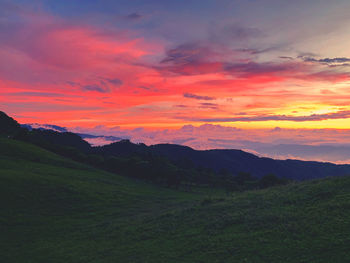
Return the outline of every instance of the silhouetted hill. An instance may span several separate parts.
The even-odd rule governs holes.
[[[0,111],[0,134],[9,136],[14,138],[32,143],[51,150],[55,147],[70,147],[78,150],[84,152],[88,152],[91,150],[91,146],[78,135],[70,132],[57,132],[57,131],[40,128],[41,129],[33,129],[31,126],[23,125],[22,126],[16,121],[5,113]],[[60,126],[50,125],[50,126],[58,128]]]
[[[315,162],[294,160],[276,160],[268,158],[262,158],[240,150],[207,150],[201,151],[195,150],[190,147],[170,144],[161,144],[149,146],[142,144],[134,144],[129,141],[123,141],[96,148],[101,153],[107,153],[111,155],[119,156],[137,154],[148,154],[164,156],[177,163],[179,163],[185,160],[192,162],[195,166],[199,167],[210,168],[216,171],[226,169],[233,174],[241,172],[247,172],[257,177],[261,177],[267,174],[274,174],[280,177],[297,180],[302,180],[332,176],[337,176],[350,175],[350,165],[337,165],[330,163]]]
[[[128,140],[122,140],[118,142],[117,142],[107,145],[98,147],[94,147],[93,151],[96,153],[104,155],[123,156],[128,156],[137,154],[141,154],[142,155],[151,153],[150,148],[144,144],[135,144],[131,142]]]
[[[10,117],[6,114],[4,112],[0,111],[0,134],[5,135],[12,135],[20,130],[20,125],[14,119]]]
[[[51,130],[33,129],[30,133],[26,140],[32,143],[43,146],[48,145],[56,145],[62,147],[71,147],[83,152],[90,152],[91,148],[90,144],[85,141],[78,135],[74,133],[68,132],[58,132]]]

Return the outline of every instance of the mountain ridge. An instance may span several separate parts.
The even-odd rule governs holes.
[[[267,174],[274,174],[279,177],[290,179],[301,180],[325,177],[330,176],[340,176],[350,174],[350,165],[340,165],[324,162],[293,160],[275,160],[271,158],[257,156],[251,153],[240,150],[231,149],[195,150],[187,146],[168,144],[160,144],[148,146],[141,144],[134,144],[129,141],[123,141],[95,148],[97,152],[107,152],[112,155],[119,156],[136,153],[149,154],[147,153],[162,155],[167,157],[171,160],[177,162],[187,158],[195,164],[195,165],[213,169],[217,171],[221,169],[226,169],[235,174],[242,172],[248,172],[259,178]]]
[[[148,146],[142,143],[135,144],[127,140],[122,140],[108,145],[93,147],[85,141],[78,134],[67,132],[58,132],[50,130],[40,130],[34,129],[30,132],[30,136],[21,128],[15,120],[2,113],[3,127],[7,125],[9,130],[17,129],[21,130],[21,134],[17,137],[23,140],[27,140],[32,143],[43,146],[55,151],[55,147],[59,148],[63,146],[73,148],[88,154],[95,154],[103,156],[116,156],[122,157],[135,155],[144,156],[159,156],[167,158],[172,162],[179,165],[184,162],[196,167],[210,169],[219,172],[224,169],[233,174],[238,174],[242,172],[250,173],[254,176],[260,178],[268,174],[273,174],[281,178],[296,180],[303,180],[333,176],[341,176],[350,174],[350,165],[340,165],[329,163],[294,160],[276,160],[264,157],[259,157],[253,154],[245,152],[241,150],[229,149],[224,150],[220,149],[208,150],[195,150],[187,146],[172,144],[160,144]]]

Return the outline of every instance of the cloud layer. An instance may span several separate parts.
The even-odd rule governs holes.
[[[161,143],[171,143],[189,146],[197,150],[216,149],[240,149],[251,152],[258,155],[270,157],[278,159],[295,159],[342,163],[350,163],[350,130],[320,129],[282,129],[277,127],[272,129],[242,129],[217,125],[206,124],[199,126],[186,125],[179,129],[171,130],[167,129],[163,130],[149,130],[141,128],[135,129],[123,129],[119,127],[109,128],[102,126],[87,129],[80,127],[72,128],[76,132],[91,133],[97,135],[107,135],[130,139],[134,142],[142,142],[149,145]],[[112,142],[101,137],[89,142],[95,145],[102,145],[111,143]]]

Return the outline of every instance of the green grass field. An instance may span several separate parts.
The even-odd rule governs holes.
[[[101,171],[66,159],[32,145],[7,139],[0,139],[0,262],[145,262],[314,262],[350,262],[350,177],[336,178],[311,181],[266,189],[228,195],[214,191],[202,189],[189,192],[172,190]]]

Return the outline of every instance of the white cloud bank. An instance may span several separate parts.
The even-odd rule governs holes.
[[[273,129],[240,129],[233,127],[227,127],[219,125],[206,124],[199,126],[186,125],[179,129],[148,130],[143,128],[129,129],[123,129],[119,127],[113,127],[97,126],[93,128],[84,128],[78,127],[71,129],[74,132],[87,133],[97,135],[114,136],[122,138],[127,138],[134,142],[142,142],[148,145],[162,143],[171,143],[189,146],[197,150],[216,149],[240,149],[251,152],[258,155],[270,157],[278,159],[296,159],[322,161],[340,163],[350,163],[350,130],[322,129],[282,129],[277,127]],[[89,142],[95,145],[101,145],[110,143],[112,142],[101,137]]]

